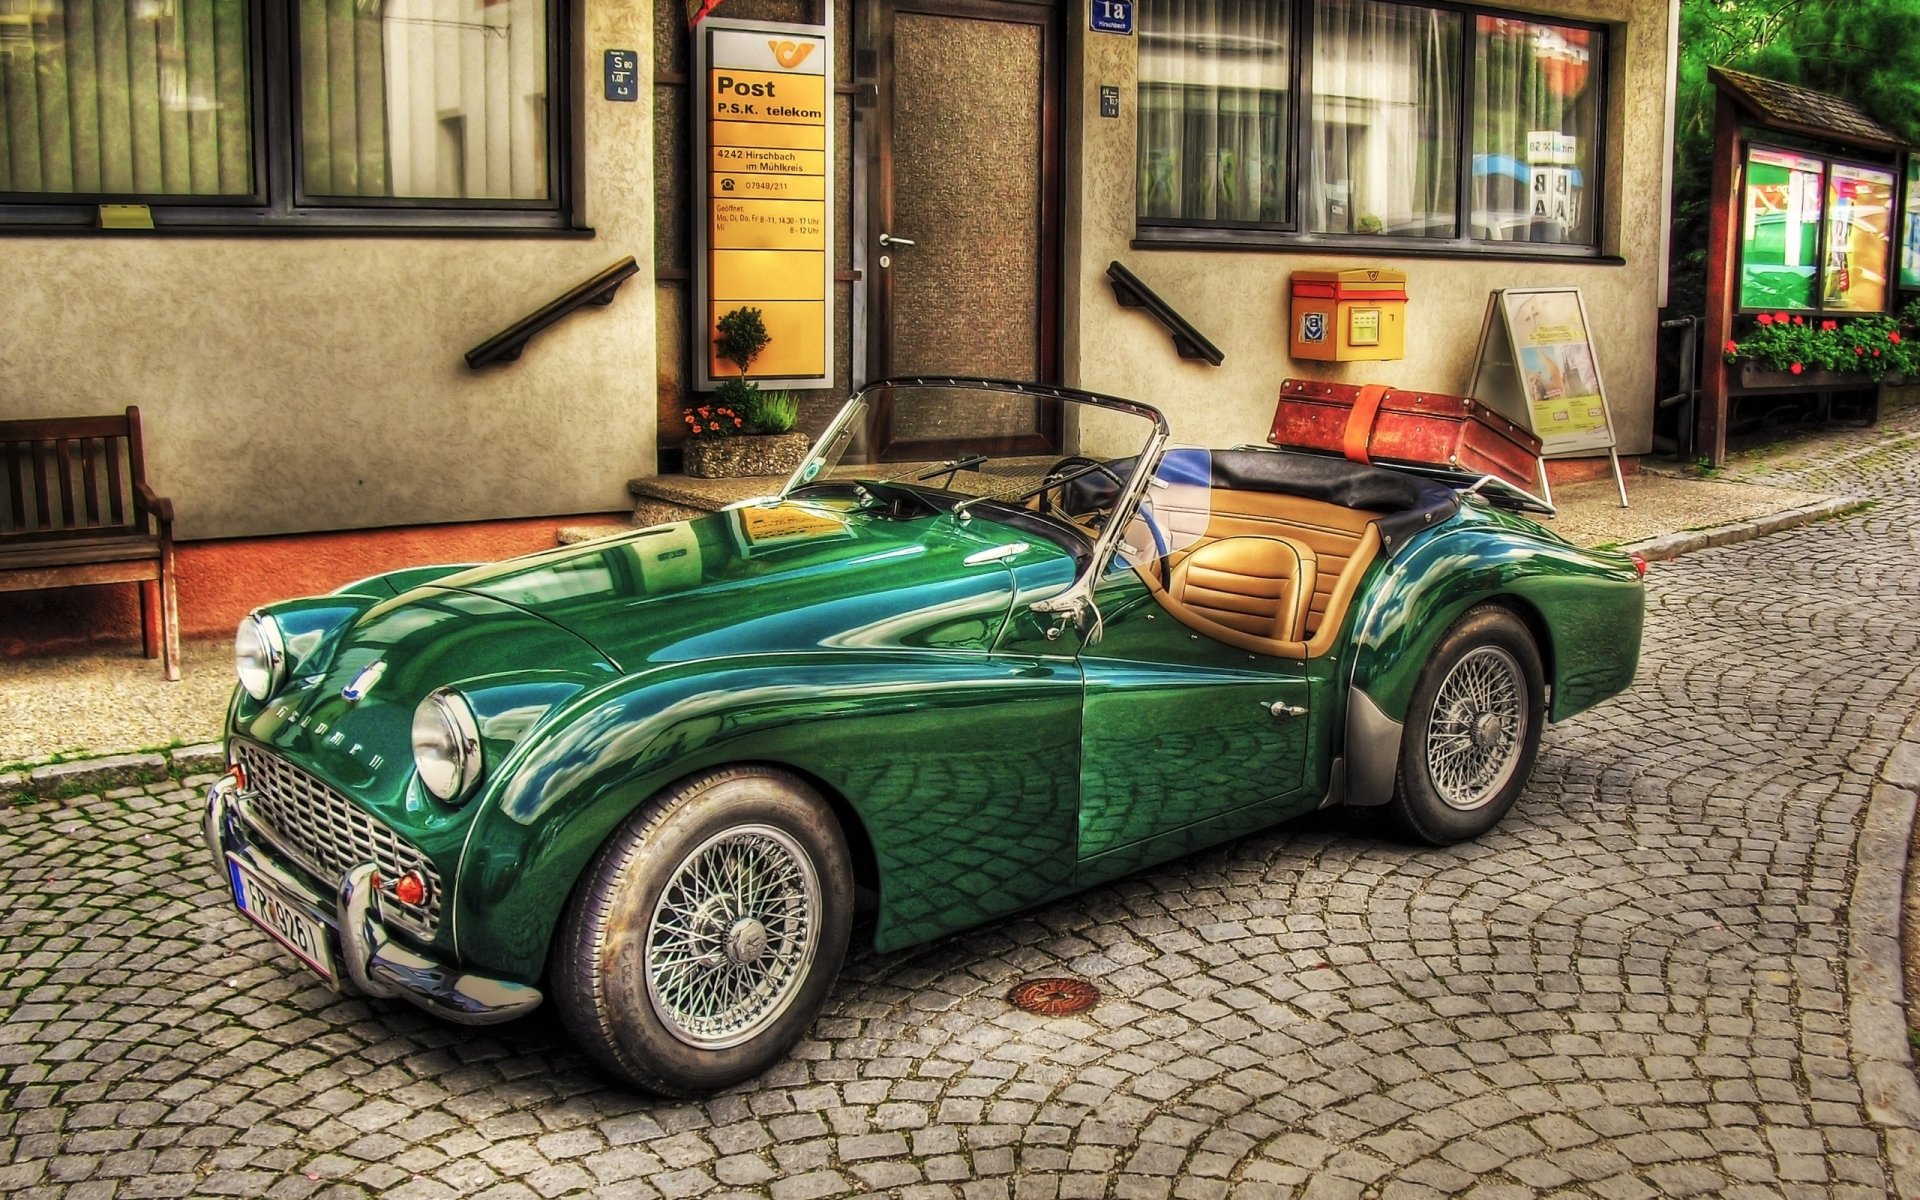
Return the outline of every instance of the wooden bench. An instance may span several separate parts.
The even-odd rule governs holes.
[[[151,659],[163,653],[166,679],[180,678],[179,623],[176,594],[171,500],[157,496],[147,481],[138,407],[129,406],[123,415],[0,421],[0,592],[128,582],[140,583],[143,652]]]

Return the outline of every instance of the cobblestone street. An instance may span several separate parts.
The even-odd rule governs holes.
[[[1869,808],[1911,806],[1878,778],[1920,704],[1920,408],[1876,428],[1822,440],[1820,468],[1757,467],[1767,482],[1873,498],[1864,512],[1653,566],[1642,673],[1631,692],[1547,733],[1532,786],[1503,826],[1479,843],[1442,851],[1394,845],[1361,819],[1319,816],[922,949],[852,961],[811,1040],[761,1081],[701,1103],[658,1103],[614,1089],[587,1068],[548,1013],[486,1032],[438,1024],[401,1002],[343,1000],[233,911],[212,880],[194,791],[173,785],[0,810],[0,1193],[24,1197],[754,1195],[792,1200],[860,1193],[995,1200],[1275,1197],[1585,1196],[1878,1197],[1894,1193],[1902,1151],[1873,1117],[1880,1068],[1897,1069],[1905,1018],[1863,1008],[1861,940],[1860,888],[1899,891],[1895,870],[1855,871],[1875,833]],[[1044,973],[1091,979],[1105,999],[1080,1018],[1029,1017],[1003,1000],[1013,982]]]

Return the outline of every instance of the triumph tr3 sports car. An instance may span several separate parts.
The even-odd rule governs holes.
[[[856,927],[881,952],[936,938],[1328,805],[1380,806],[1406,836],[1438,845],[1480,835],[1503,817],[1525,785],[1545,727],[1621,691],[1634,677],[1643,620],[1642,563],[1575,547],[1512,508],[1527,501],[1492,485],[1264,448],[1170,448],[1168,422],[1149,405],[1062,388],[945,378],[888,380],[853,395],[779,494],[701,517],[490,565],[408,569],[255,611],[238,628],[227,772],[207,794],[204,835],[236,906],[336,987],[407,1000],[452,1021],[481,1024],[526,1014],[551,994],[570,1033],[608,1072],[661,1094],[695,1094],[749,1078],[780,1058],[822,1009]],[[919,461],[863,466],[880,443]]]

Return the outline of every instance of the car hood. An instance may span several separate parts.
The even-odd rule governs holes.
[[[980,517],[961,524],[944,515],[904,518],[865,513],[852,506],[788,501],[753,505],[472,570],[438,581],[435,586],[503,603],[567,629],[593,646],[622,672],[635,673],[652,664],[816,648],[989,649],[1012,604],[1011,569],[1070,556],[1050,543]]]
[[[263,705],[236,699],[235,732],[300,761],[384,810],[391,804],[414,809],[413,824],[432,823],[431,806],[405,788],[412,769],[411,717],[419,702],[436,687],[456,687],[473,708],[490,758],[505,752],[553,708],[581,691],[657,664],[808,649],[987,649],[1012,607],[1013,574],[1071,580],[1070,556],[1052,544],[979,518],[963,528],[946,516],[900,520],[792,502],[737,510],[457,572],[344,616],[308,644],[293,646],[292,680]],[[289,606],[288,628],[300,613],[330,611]]]

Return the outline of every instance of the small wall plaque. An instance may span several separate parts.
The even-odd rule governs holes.
[[[1120,114],[1120,98],[1118,85],[1101,85],[1099,90],[1100,108],[1100,115],[1104,118],[1118,118]]]
[[[605,79],[605,98],[609,101],[634,102],[638,99],[637,71],[637,52],[632,50],[620,50],[610,49],[605,51],[604,61]]]

